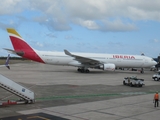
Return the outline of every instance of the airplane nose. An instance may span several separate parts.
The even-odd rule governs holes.
[[[153,64],[156,65],[158,63],[155,61],[153,61]]]

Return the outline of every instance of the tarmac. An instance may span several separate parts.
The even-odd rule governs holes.
[[[29,88],[35,92],[36,103],[32,104],[27,104],[4,106],[0,106],[0,120],[24,120],[28,119],[35,120],[99,120],[97,119],[104,120],[155,120],[159,119],[160,107],[154,107],[153,98],[155,92],[160,90],[159,86],[160,82],[152,80],[152,76],[155,72],[147,70],[146,69],[144,75],[137,71],[117,70],[112,72],[90,69],[90,73],[80,73],[76,71],[77,67],[48,65],[36,63],[21,63],[19,64],[14,64],[10,65],[11,71],[6,68],[0,68],[0,73],[6,77],[12,80]],[[136,76],[139,78],[143,78],[145,85],[142,87],[132,87],[123,85],[123,78],[130,76]],[[0,88],[0,100],[12,100],[18,99],[18,97]]]

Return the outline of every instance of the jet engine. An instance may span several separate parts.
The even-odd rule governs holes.
[[[100,65],[100,69],[106,70],[109,71],[114,71],[115,69],[115,64],[107,63],[109,64],[106,64]]]

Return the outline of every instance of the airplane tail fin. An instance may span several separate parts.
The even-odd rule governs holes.
[[[9,34],[10,39],[12,43],[14,50],[17,51],[32,50],[33,50],[25,41],[16,31],[17,30],[11,29],[13,28],[8,28],[7,30]]]
[[[5,65],[9,70],[10,68],[9,63],[10,55],[9,53],[8,56],[6,60]]]
[[[17,33],[15,29],[9,28],[7,30],[11,41],[13,46],[14,50],[6,49],[4,50],[10,51],[8,52],[14,53],[24,58],[25,58],[38,62],[44,63],[44,62],[39,56],[33,48],[29,46],[29,44]]]

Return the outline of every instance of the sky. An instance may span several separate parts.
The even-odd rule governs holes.
[[[6,28],[14,28],[28,44],[32,46],[34,49],[46,51],[62,51],[66,49],[71,52],[80,52],[121,54],[139,54],[143,53],[147,56],[156,58],[160,53],[160,0],[0,0],[1,5],[0,10],[0,34],[1,38],[0,49],[0,56],[7,56],[9,53],[2,48],[6,48],[13,49],[12,45],[9,38]]]

